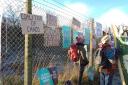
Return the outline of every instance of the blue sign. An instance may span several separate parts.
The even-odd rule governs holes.
[[[38,69],[37,74],[38,78],[40,82],[40,85],[57,85],[58,81],[58,77],[57,79],[58,75],[57,77],[57,71],[56,67],[51,67],[53,68],[44,68]]]
[[[48,68],[48,69],[51,75],[51,77],[53,81],[54,85],[57,85],[58,81],[58,77],[57,72],[58,74],[57,67],[52,67]]]
[[[63,26],[62,29],[63,42],[63,48],[67,48],[70,47],[71,43],[71,28],[67,26]]]
[[[54,85],[50,74],[48,69],[46,68],[43,68],[39,69],[37,73],[39,81],[40,81],[40,85]]]
[[[90,29],[86,28],[85,29],[85,44],[88,45],[89,45],[90,41]]]
[[[78,36],[79,32],[75,30],[73,30],[73,42],[76,42],[76,37]]]

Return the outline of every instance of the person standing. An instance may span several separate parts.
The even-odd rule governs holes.
[[[112,64],[110,60],[110,56],[111,58],[114,57],[114,52],[111,57],[111,55],[109,54],[112,54],[108,52],[111,52],[111,46],[109,42],[110,42],[110,38],[109,35],[105,35],[101,40],[102,44],[102,46],[100,54],[101,58],[101,62],[99,67],[100,77],[100,85],[112,85],[113,72],[112,68]]]
[[[84,47],[84,36],[80,36],[76,37],[76,42],[77,40],[76,44],[78,48],[79,54],[80,54],[79,59],[80,63],[79,64],[80,68],[79,66],[79,74],[78,85],[82,85],[82,80],[83,74],[85,67],[89,62],[86,55],[86,51]]]

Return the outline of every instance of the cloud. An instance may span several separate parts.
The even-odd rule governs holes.
[[[79,13],[80,14],[85,15],[89,15],[90,11],[90,9],[88,8],[91,8],[86,5],[82,3],[72,3],[70,4],[65,4],[67,7]]]
[[[109,25],[109,26],[113,24],[118,25],[122,25],[123,24],[128,25],[128,15],[119,9],[112,9],[102,15],[98,20],[97,18],[97,21],[105,25]]]

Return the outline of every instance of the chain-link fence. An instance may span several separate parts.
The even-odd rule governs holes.
[[[44,26],[44,33],[42,34],[33,34],[31,35],[32,39],[32,49],[31,47],[32,53],[32,62],[33,78],[33,82],[37,80],[34,80],[37,69],[41,67],[48,67],[52,64],[56,65],[61,67],[61,69],[64,69],[64,66],[71,62],[68,60],[67,51],[68,48],[63,48],[63,42],[62,27],[64,26],[68,26],[71,28],[72,17],[76,17],[77,18],[81,21],[82,25],[83,28],[86,18],[68,8],[58,7],[61,5],[57,5],[53,3],[48,2],[44,0],[43,2],[32,1],[33,5],[32,6],[32,14],[40,15],[43,16]],[[4,11],[1,29],[1,41],[2,39],[1,46],[1,59],[2,61],[1,66],[1,70],[3,85],[23,85],[24,71],[24,41],[25,39],[23,33],[22,35],[22,30],[20,24],[20,13],[23,13],[25,9],[24,6],[25,3],[23,1],[19,0],[9,0],[5,2],[3,1],[2,3],[5,8],[4,7]],[[49,13],[53,15],[57,16],[57,21],[58,19],[57,26],[54,28],[47,27],[46,22],[46,13]],[[40,84],[38,83],[40,82],[36,83],[34,84],[36,85]]]

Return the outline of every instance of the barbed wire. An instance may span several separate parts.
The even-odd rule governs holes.
[[[56,3],[61,5],[65,7],[78,14],[83,16],[84,17],[88,19],[89,17],[86,16],[78,12],[73,9],[72,9],[69,7],[55,0],[51,0],[55,2],[56,2]]]
[[[69,7],[65,6],[63,4],[64,8],[61,7],[57,5],[50,2],[44,0],[44,2],[46,2],[47,3],[47,5],[42,2],[43,3],[33,0],[33,2],[39,3],[38,4],[46,6],[46,7],[48,7],[54,10],[54,11],[57,11],[57,12],[64,13],[65,14],[73,17],[79,17],[81,19],[87,20],[90,19],[90,17],[86,17],[86,16],[84,16],[81,14],[71,9],[71,8],[69,8]],[[56,9],[56,8],[59,8],[59,9]],[[67,9],[64,9],[64,8],[67,8]],[[55,8],[55,7],[57,7]],[[49,5],[48,5],[49,4]],[[68,10],[67,9],[68,9]]]

